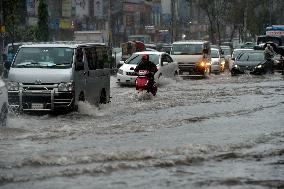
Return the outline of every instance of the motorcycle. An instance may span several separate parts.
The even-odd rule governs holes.
[[[157,85],[155,81],[153,80],[152,79],[153,83],[151,81],[151,75],[152,73],[147,70],[139,70],[138,73],[138,77],[136,79],[136,90],[138,90],[138,92],[147,91],[148,93],[151,92],[153,96],[155,96],[157,92]]]
[[[274,61],[272,60],[267,60],[263,62],[262,62],[256,66],[255,67],[251,73],[251,74],[256,75],[271,74],[275,73],[274,72]]]

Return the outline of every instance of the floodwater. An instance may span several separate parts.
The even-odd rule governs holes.
[[[98,188],[106,189],[115,188],[121,189],[130,188],[222,188],[239,189],[254,188],[258,189],[269,188],[284,188],[284,76],[277,74],[258,77],[247,75],[232,77],[227,73],[219,75],[210,75],[208,79],[194,80],[184,80],[162,79],[159,86],[157,96],[153,97],[146,94],[137,94],[134,87],[120,87],[115,82],[115,77],[111,77],[111,88],[112,102],[98,107],[94,107],[88,104],[80,104],[79,111],[65,115],[16,115],[9,112],[8,126],[0,129],[0,188],[10,189],[17,188],[25,189],[64,188],[74,189],[81,188],[85,189]]]

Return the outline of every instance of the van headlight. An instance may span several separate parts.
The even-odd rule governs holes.
[[[258,65],[257,68],[262,68],[262,65]]]
[[[9,80],[7,87],[9,91],[18,91],[19,89],[19,83],[18,82],[10,81]]]
[[[203,62],[200,62],[199,66],[204,67],[206,65],[205,62],[201,61]]]
[[[58,86],[58,91],[63,92],[68,92],[66,91],[70,92],[68,91],[74,91],[74,82],[62,82],[64,83],[60,83]]]

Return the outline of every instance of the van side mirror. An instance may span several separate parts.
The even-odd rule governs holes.
[[[77,71],[84,70],[84,63],[82,62],[76,62],[75,65],[75,70]]]
[[[6,61],[8,60],[4,61],[4,65],[5,69],[9,70],[11,66],[12,61],[11,63],[11,61]]]

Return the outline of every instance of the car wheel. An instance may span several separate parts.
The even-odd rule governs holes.
[[[0,115],[0,126],[5,127],[7,124],[7,120],[8,108],[6,104],[5,103],[2,107]]]

